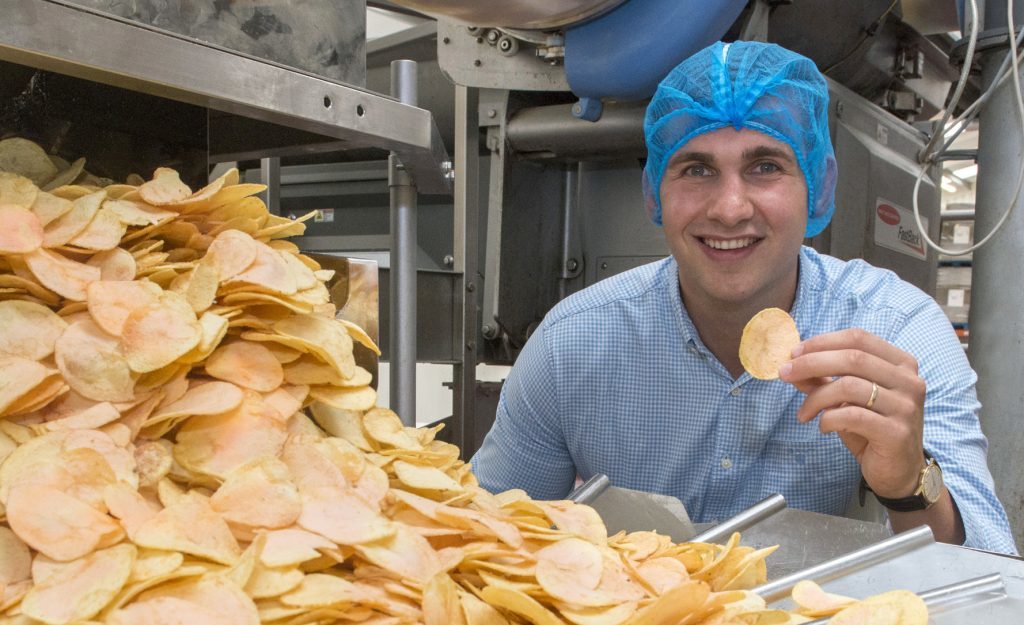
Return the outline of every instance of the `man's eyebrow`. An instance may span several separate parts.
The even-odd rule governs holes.
[[[793,163],[795,159],[789,151],[781,148],[766,145],[762,145],[744,151],[743,156],[745,160],[755,160],[761,158],[772,157],[782,159]]]
[[[715,160],[713,155],[705,152],[685,151],[677,151],[670,159],[667,168],[681,162],[687,162],[691,161],[703,163],[713,163]]]

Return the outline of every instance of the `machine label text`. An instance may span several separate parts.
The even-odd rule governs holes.
[[[882,198],[877,198],[874,223],[874,241],[876,245],[924,260],[927,256],[922,234],[919,229],[914,218],[913,212]],[[928,218],[922,217],[922,223],[926,230],[928,226]]]

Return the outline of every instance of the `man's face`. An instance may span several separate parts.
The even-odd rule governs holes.
[[[680,268],[680,282],[683,295],[687,302],[699,297],[704,303],[723,304],[751,301],[761,306],[789,306],[795,291],[799,251],[807,223],[807,191],[805,179],[789,146],[762,133],[747,129],[724,128],[695,137],[673,155],[665,171],[660,189],[663,226],[669,246]]]

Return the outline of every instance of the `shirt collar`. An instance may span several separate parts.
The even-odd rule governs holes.
[[[820,287],[822,279],[822,275],[817,256],[817,252],[811,248],[802,245],[799,256],[798,283],[793,306],[789,312],[794,319],[801,339],[805,340],[812,335],[814,317],[813,313],[816,308],[820,308]]]
[[[671,304],[673,314],[677,320],[684,343],[691,346],[696,346],[703,351],[707,351],[700,339],[697,331],[682,302],[678,276],[679,268],[675,258],[670,256],[664,277],[664,286],[668,300]]]

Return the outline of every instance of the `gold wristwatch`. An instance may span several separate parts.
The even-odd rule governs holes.
[[[925,510],[939,500],[943,487],[942,471],[936,460],[925,451],[924,455],[926,463],[920,474],[918,487],[913,494],[907,497],[890,499],[876,495],[876,499],[884,506],[892,511],[907,512]]]

